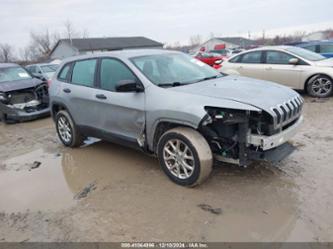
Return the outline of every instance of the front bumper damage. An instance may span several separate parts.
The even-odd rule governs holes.
[[[255,146],[259,146],[261,149],[265,151],[277,147],[286,142],[297,133],[298,130],[303,121],[303,116],[300,116],[296,122],[296,123],[284,130],[277,134],[270,136],[259,135],[251,134],[248,137],[248,143]]]
[[[199,129],[210,144],[212,151],[216,160],[229,163],[237,164],[241,166],[246,166],[255,161],[268,161],[274,163],[281,161],[292,153],[296,149],[288,141],[294,136],[299,129],[304,117],[300,115],[286,125],[271,132],[267,128],[269,124],[267,117],[261,115],[259,119],[247,112],[224,110],[213,108],[207,109],[208,115],[203,120]]]
[[[6,93],[7,99],[2,98],[2,101],[0,101],[0,119],[2,119],[6,122],[19,122],[28,121],[40,118],[49,116],[50,114],[49,101],[48,90],[46,85],[43,84],[32,89],[24,89],[12,92]]]
[[[7,120],[8,119],[14,121],[21,122],[34,120],[39,118],[46,117],[50,116],[50,108],[49,107],[31,112],[27,112],[21,109],[11,109],[7,112],[5,112]],[[0,108],[1,110],[1,106]]]

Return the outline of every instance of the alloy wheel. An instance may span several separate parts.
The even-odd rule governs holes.
[[[170,173],[180,179],[187,179],[193,174],[195,167],[195,162],[194,158],[193,153],[189,147],[184,142],[179,139],[170,139],[165,145],[163,149],[163,157],[165,164],[170,172]]]
[[[69,121],[63,116],[61,116],[58,120],[57,125],[58,123],[58,131],[61,138],[65,143],[70,143],[72,139],[72,130]]]
[[[318,96],[325,96],[331,91],[332,87],[332,82],[331,80],[326,78],[321,78],[321,77],[316,79],[312,82],[312,86],[311,87],[314,94]]]

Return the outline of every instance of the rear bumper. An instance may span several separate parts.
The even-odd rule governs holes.
[[[271,136],[256,135],[252,134],[248,136],[248,143],[255,146],[259,146],[264,151],[272,149],[277,147],[285,143],[295,135],[303,121],[303,116],[300,116],[296,123],[279,133]]]
[[[44,108],[44,109],[32,112],[26,112],[22,110],[16,109],[12,109],[9,113],[5,113],[7,117],[7,119],[15,121],[20,121],[18,122],[34,120],[40,118],[50,116],[50,108],[48,107],[49,108]]]

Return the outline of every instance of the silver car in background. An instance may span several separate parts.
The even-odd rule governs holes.
[[[282,160],[293,151],[293,147],[287,142],[297,131],[302,121],[302,113],[303,99],[295,91],[277,84],[236,76],[226,76],[198,60],[182,53],[172,51],[152,49],[148,50],[125,50],[75,57],[65,60],[56,73],[50,87],[51,109],[59,138],[65,146],[74,147],[80,146],[88,135],[135,148],[158,157],[162,169],[171,180],[180,185],[194,186],[204,181],[212,171],[213,159],[246,166],[253,161],[261,160],[276,161]]]
[[[35,77],[48,82],[48,84],[50,80],[53,76],[59,65],[58,64],[54,64],[40,63],[42,64],[37,64],[27,65],[25,68]]]
[[[329,59],[321,55],[302,48],[290,46],[271,46],[250,50],[234,56],[223,62],[220,71],[227,74],[236,75],[240,75],[279,83],[295,89],[304,90],[310,95],[314,97],[327,97],[333,94],[333,58]]]

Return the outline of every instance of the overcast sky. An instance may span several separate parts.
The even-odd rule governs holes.
[[[127,36],[141,35],[152,38],[164,43],[174,43],[178,41],[182,43],[187,43],[191,35],[199,34],[206,38],[212,33],[219,36],[247,35],[249,30],[254,37],[266,29],[266,34],[289,33],[298,30],[304,30],[309,31],[322,28],[333,27],[333,18],[332,14],[333,0],[204,0],[0,0],[0,43],[8,43],[18,47],[24,47],[29,41],[29,34],[30,30],[38,31],[47,28],[51,31],[63,32],[64,21],[69,20],[74,24],[76,29],[81,31],[87,29],[90,37]]]

